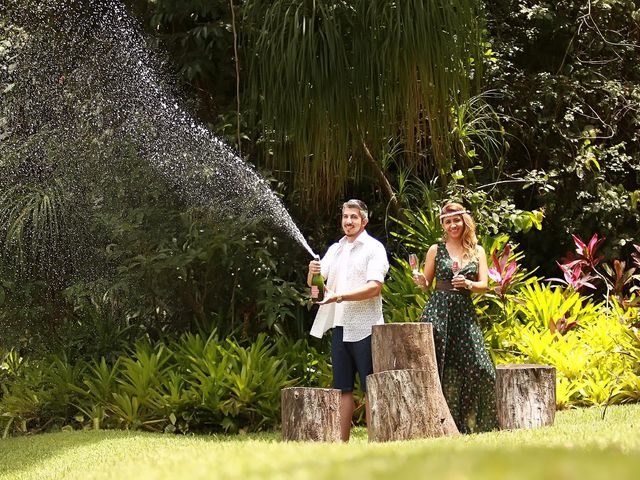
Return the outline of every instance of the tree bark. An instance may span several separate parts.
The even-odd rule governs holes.
[[[554,367],[543,365],[519,364],[510,364],[496,366],[496,389],[498,421],[500,429],[534,428],[553,425],[555,416],[556,396],[556,371]]]
[[[460,435],[458,431],[442,393],[438,377],[425,370],[390,370],[372,374],[367,377],[367,392],[371,417],[369,429],[369,440],[381,442],[419,438]]]
[[[383,188],[387,195],[393,211],[397,219],[402,218],[402,210],[397,198],[389,181],[378,163],[371,153],[366,143],[363,140],[362,144],[365,155],[369,162],[373,170],[377,173]]]
[[[433,335],[433,324],[423,322],[416,322],[414,323],[396,323],[373,326],[372,339],[372,349],[373,369],[374,373],[389,370],[414,369],[427,370],[438,378],[438,373]]]
[[[373,374],[367,377],[367,392],[371,414],[370,441],[385,441],[459,434],[443,394],[440,382],[436,360],[432,324],[420,322],[377,325],[373,327],[372,342]]]
[[[297,387],[282,389],[281,394],[282,428],[283,441],[302,441],[337,442],[341,441],[340,422],[340,402],[341,394],[340,390],[334,389],[308,388]]]
[[[241,142],[240,119],[241,114],[240,103],[240,70],[238,54],[238,37],[236,27],[235,9],[233,0],[229,0],[232,19],[233,47],[236,78],[236,118],[237,126],[236,124],[238,148],[238,156],[242,157],[242,146]]]

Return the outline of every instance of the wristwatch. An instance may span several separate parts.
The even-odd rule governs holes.
[[[336,303],[341,303],[343,301],[343,297],[344,296],[340,295],[336,297]]]

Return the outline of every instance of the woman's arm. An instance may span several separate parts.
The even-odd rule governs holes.
[[[418,273],[413,276],[414,281],[419,287],[424,288],[428,288],[432,284],[435,274],[435,260],[438,246],[434,243],[428,250],[423,268],[423,271]]]
[[[482,246],[477,246],[478,260],[478,278],[474,281],[465,278],[461,275],[457,275],[452,281],[454,287],[468,290],[475,293],[483,293],[487,291],[488,281],[488,268],[486,254]]]

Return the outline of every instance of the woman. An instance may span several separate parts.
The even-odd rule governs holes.
[[[487,290],[487,261],[484,249],[477,244],[474,220],[460,203],[448,203],[442,208],[440,219],[444,232],[443,241],[430,247],[427,254],[423,272],[414,275],[414,282],[422,288],[430,286],[435,276],[436,286],[424,309],[421,320],[433,323],[437,363],[443,392],[460,433],[468,433],[493,430],[497,427],[495,396],[495,370],[484,344],[483,335],[477,323],[475,311],[470,292],[481,293]]]

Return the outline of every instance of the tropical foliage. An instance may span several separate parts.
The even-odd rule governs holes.
[[[329,367],[310,345],[281,341],[274,342],[261,335],[251,345],[243,346],[230,339],[223,340],[215,333],[208,336],[187,333],[169,342],[151,343],[143,340],[113,360],[107,361],[104,357],[88,361],[72,361],[62,355],[54,355],[38,360],[23,359],[15,350],[2,352],[0,368],[0,425],[5,436],[12,432],[19,433],[65,428],[86,429],[121,428],[182,433],[204,431],[253,431],[273,428],[280,420],[280,389],[304,381],[305,385],[326,387],[330,376]],[[300,357],[312,357],[311,362]]]
[[[490,292],[474,299],[487,343],[496,362],[537,362],[557,366],[559,407],[639,401],[640,159],[640,10],[633,0],[493,1],[285,0],[124,0],[155,52],[162,82],[211,129],[254,164],[290,211],[317,252],[340,235],[337,212],[345,196],[364,198],[371,210],[370,231],[387,245],[392,267],[383,291],[385,319],[392,322],[417,321],[428,296],[414,286],[406,258],[410,252],[423,256],[439,237],[438,208],[445,200],[458,199],[473,213],[490,263]],[[68,31],[90,0],[10,0],[0,5],[0,396],[0,420],[5,434],[60,428],[129,428],[180,432],[266,429],[278,424],[278,390],[285,385],[328,386],[330,367],[323,342],[309,345],[304,339],[314,312],[305,296],[306,251],[270,228],[230,214],[221,222],[177,195],[147,162],[140,135],[116,135],[98,106],[84,92],[96,72],[76,67],[80,60],[67,54],[78,38],[55,32],[64,69],[39,45],[50,38],[41,29],[42,20],[63,12]],[[18,61],[25,44],[40,63],[37,71],[22,68]],[[62,91],[63,95],[43,109],[33,91]],[[82,28],[103,30],[95,18]],[[11,23],[16,11],[24,18],[22,26]]]
[[[275,162],[294,172],[299,185],[309,185],[311,178],[319,187],[308,192],[313,200],[323,202],[342,194],[347,180],[352,176],[361,177],[364,169],[374,169],[385,180],[379,161],[389,141],[401,141],[409,167],[424,171],[444,173],[452,167],[451,112],[470,98],[481,76],[482,60],[478,3],[474,1],[418,1],[390,2],[385,0],[292,2],[275,0],[267,2],[247,2],[244,11],[245,49],[250,58],[248,72],[251,98],[262,113],[263,127],[273,143]],[[359,159],[350,164],[348,158]],[[426,151],[431,161],[425,161]]]
[[[513,198],[520,208],[530,210],[544,207],[546,214],[545,232],[518,238],[532,265],[541,265],[546,275],[554,274],[556,267],[548,261],[563,255],[559,248],[571,249],[571,233],[584,237],[595,232],[607,238],[606,255],[611,257],[629,254],[630,242],[636,241],[640,225],[637,203],[640,186],[639,154],[640,113],[636,107],[640,101],[640,66],[637,61],[640,44],[637,34],[640,16],[637,2],[624,0],[580,1],[571,0],[556,2],[502,0],[486,3],[490,43],[496,61],[489,64],[486,70],[486,87],[499,92],[489,103],[511,120],[502,122],[511,144],[504,163],[509,174],[534,170],[547,174],[547,188],[534,192],[513,190]],[[515,184],[502,184],[502,195]]]

